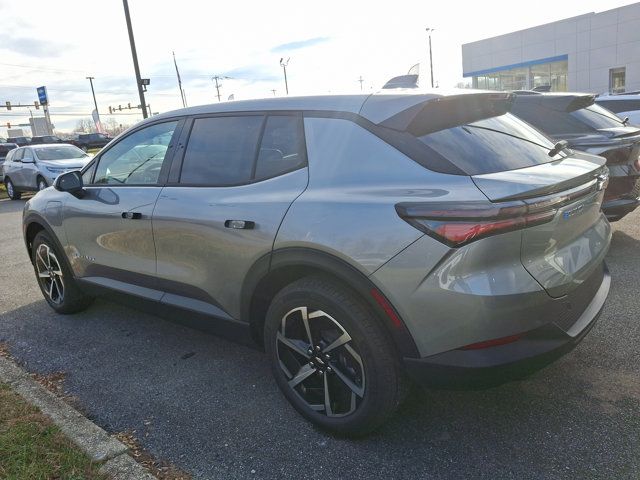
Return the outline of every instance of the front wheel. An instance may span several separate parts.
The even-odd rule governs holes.
[[[275,296],[267,313],[265,328],[265,345],[276,381],[287,399],[298,412],[321,428],[346,436],[360,436],[375,430],[394,413],[402,397],[403,381],[397,356],[377,320],[364,304],[356,295],[332,280],[316,277],[307,277],[291,283]]]
[[[5,186],[8,195],[11,200],[19,200],[21,197],[21,193],[17,191],[16,190],[11,180],[7,178],[5,181]]]
[[[58,313],[67,314],[75,313],[86,309],[94,299],[84,294],[77,285],[69,267],[65,261],[62,252],[59,252],[55,244],[47,232],[41,231],[35,237],[32,247],[32,255],[35,272],[42,294],[49,305]]]
[[[46,181],[41,177],[39,177],[38,180],[38,191],[41,191],[47,188],[48,186]]]

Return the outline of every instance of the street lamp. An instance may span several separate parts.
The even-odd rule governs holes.
[[[285,86],[286,94],[288,95],[289,93],[288,88],[287,75],[286,68],[288,65],[290,58],[288,58],[285,62],[283,57],[280,60],[280,65],[283,69],[284,73]]]
[[[429,45],[429,53],[430,65],[431,83],[431,87],[434,88],[434,80],[433,69],[432,52],[431,31],[432,33],[435,29],[427,27],[426,31],[428,35]]]

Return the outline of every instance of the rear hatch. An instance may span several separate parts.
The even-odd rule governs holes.
[[[461,174],[470,176],[477,187],[487,197],[487,202],[450,202],[446,204],[398,204],[396,208],[401,217],[452,247],[459,247],[483,237],[517,229],[522,231],[520,260],[526,269],[553,298],[563,296],[584,282],[595,272],[602,269],[602,263],[610,242],[610,227],[600,209],[609,176],[604,157],[568,150],[525,122],[508,113],[513,98],[505,95],[482,93],[445,97],[417,104],[391,117],[379,125],[410,133],[424,145],[428,158],[450,162]]]
[[[531,210],[552,208],[556,211],[551,221],[524,229],[522,233],[521,260],[525,268],[551,296],[560,298],[588,279],[601,264],[609,246],[610,226],[600,210],[607,176],[607,170],[601,157],[578,153],[563,160],[517,170],[472,176],[473,180],[481,191],[493,202],[520,200],[529,205]]]

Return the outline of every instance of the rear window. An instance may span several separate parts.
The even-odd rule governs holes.
[[[583,122],[596,129],[603,129],[620,127],[624,126],[623,120],[609,110],[598,105],[595,104],[588,107],[571,112],[571,116]]]
[[[184,157],[180,181],[184,184],[225,186],[246,183],[251,180],[255,155],[263,120],[263,116],[242,116],[234,117],[223,117],[203,118],[195,119]]]
[[[477,175],[524,168],[563,158],[565,155],[561,153],[551,158],[548,154],[555,144],[544,135],[516,117],[508,113],[498,117],[494,117],[469,124],[435,132],[417,138],[426,146],[455,165],[469,175]]]

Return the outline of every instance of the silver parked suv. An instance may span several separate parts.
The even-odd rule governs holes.
[[[3,180],[9,197],[13,200],[20,200],[22,192],[43,190],[52,184],[58,175],[74,170],[81,170],[90,160],[90,156],[73,145],[59,144],[42,144],[33,146],[22,147],[9,151],[6,157],[3,168],[4,175]]]
[[[306,418],[328,430],[353,436],[371,431],[389,417],[401,401],[406,377],[430,384],[489,385],[517,377],[547,363],[577,344],[592,326],[607,297],[610,280],[603,261],[611,239],[610,226],[600,210],[608,173],[602,157],[565,150],[510,113],[511,93],[417,93],[413,91],[366,95],[287,98],[224,103],[174,111],[143,121],[108,144],[83,171],[60,175],[53,186],[25,203],[24,236],[45,300],[59,313],[75,313],[87,307],[95,295],[105,292],[126,293],[181,318],[208,318],[222,333],[255,339],[265,349],[277,383],[290,403]]]

